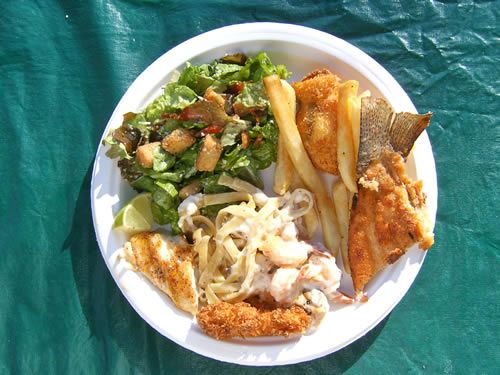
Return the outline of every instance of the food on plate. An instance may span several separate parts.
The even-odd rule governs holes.
[[[281,197],[270,198],[258,189],[237,178],[224,177],[218,183],[231,188],[241,195],[219,199],[220,193],[212,197],[200,193],[187,199],[179,206],[180,225],[185,233],[192,233],[194,252],[197,258],[198,286],[201,303],[218,306],[207,310],[214,312],[219,308],[228,314],[240,317],[245,314],[255,316],[255,324],[263,332],[286,332],[283,323],[267,324],[266,319],[280,316],[290,318],[299,312],[303,315],[303,310],[281,310],[296,305],[302,307],[310,317],[308,326],[301,325],[301,330],[317,327],[330,307],[330,302],[338,302],[340,295],[337,291],[340,283],[341,272],[336,265],[335,258],[320,245],[300,240],[296,222],[315,205],[312,194],[304,189],[298,189]],[[234,335],[242,330],[238,318],[228,321],[215,317],[209,319],[202,308],[200,312],[208,334],[218,337],[223,331],[227,335]],[[242,202],[222,208],[213,222],[200,214],[204,206],[214,203],[226,202],[231,199]],[[269,313],[263,313],[242,304],[229,308],[221,302],[238,303],[256,297],[265,300],[271,308]],[[250,336],[245,330],[243,336]],[[228,331],[228,325],[233,327]]]
[[[326,247],[336,256],[340,243],[337,220],[335,213],[335,209],[321,178],[312,163],[306,151],[295,122],[295,116],[287,102],[287,93],[283,88],[283,84],[277,75],[271,75],[264,78],[264,84],[280,131],[280,135],[284,140],[286,148],[296,170],[306,187],[314,193],[317,201],[317,206],[323,230],[323,238]]]
[[[360,138],[360,132],[361,110],[361,98],[372,96],[369,90],[367,90],[363,92],[358,96],[353,96],[349,98],[349,102],[351,109],[351,113],[352,125],[351,123],[353,141],[355,162],[357,166],[357,159],[359,150]]]
[[[404,158],[408,155],[416,139],[429,124],[431,114],[420,115],[408,113],[393,113],[392,109],[383,99],[363,98],[361,110],[361,140],[357,170],[359,175],[358,192],[353,203],[349,227],[348,255],[354,287],[358,294],[362,292],[366,284],[382,269],[398,260],[412,245],[417,243],[421,249],[426,250],[433,245],[432,227],[428,219],[425,201],[425,195],[422,190],[422,181],[413,181],[406,175]]]
[[[339,230],[341,238],[340,246],[344,269],[348,273],[350,274],[350,269],[348,255],[348,240],[349,220],[350,212],[349,201],[351,200],[350,193],[343,182],[339,179],[333,184],[332,191],[332,195],[334,200],[339,226]]]
[[[308,74],[299,82],[293,83],[292,86],[296,93],[299,108],[296,119],[297,127],[306,150],[314,166],[318,169],[335,175],[339,174],[337,159],[337,123],[338,87],[341,79],[326,69],[319,69]]]
[[[273,190],[277,195],[282,195],[289,190],[294,174],[294,168],[285,145],[283,137],[279,137],[278,144],[277,158],[275,166]],[[296,98],[294,89],[283,80],[282,85],[285,90],[288,105],[289,105],[291,114],[296,114]]]
[[[206,134],[204,138],[199,152],[196,161],[196,170],[201,171],[212,172],[215,168],[223,151],[223,148],[219,139],[215,137],[210,134]]]
[[[262,52],[253,57],[242,59],[239,53],[233,58],[225,57],[209,64],[195,65],[187,64],[176,81],[165,84],[162,94],[137,113],[129,112],[124,115],[121,126],[111,131],[104,141],[109,147],[106,155],[117,160],[122,175],[137,192],[151,192],[151,209],[157,225],[170,225],[172,234],[179,234],[177,209],[181,201],[180,190],[185,197],[187,185],[207,194],[229,191],[224,187],[220,186],[216,182],[221,175],[236,176],[260,187],[264,186],[258,172],[269,167],[276,159],[279,133],[263,86],[262,77],[273,73],[284,79],[290,75],[283,65],[273,65],[266,53]],[[211,207],[211,215],[215,216],[218,207]]]
[[[191,133],[188,129],[180,128],[175,129],[164,137],[161,144],[163,149],[167,152],[171,154],[179,154],[183,152],[193,145],[196,141],[196,139]]]
[[[197,316],[197,321],[201,329],[209,335],[217,339],[222,340],[238,337],[245,338],[263,336],[287,336],[295,334],[304,334],[311,324],[311,318],[307,312],[302,308],[296,305],[285,308],[277,308],[270,310],[262,310],[254,307],[248,303],[242,302],[234,304],[223,302],[220,302],[202,307]]]
[[[141,193],[133,198],[122,207],[115,217],[113,224],[113,229],[122,231],[130,235],[137,233],[151,230],[154,221],[151,210],[151,194],[147,193]]]
[[[293,164],[289,156],[284,142],[283,137],[280,137],[278,143],[277,158],[275,166],[274,179],[273,190],[277,195],[282,195],[289,190],[291,183],[293,178],[294,170]]]
[[[110,132],[104,143],[109,146],[107,156],[117,158],[122,175],[139,194],[119,211],[114,226],[131,236],[120,253],[128,263],[168,296],[178,308],[194,316],[203,332],[217,339],[306,334],[317,328],[334,303],[359,303],[365,286],[383,267],[396,261],[414,243],[427,250],[433,243],[432,230],[426,217],[425,198],[420,181],[414,182],[406,175],[404,161],[420,133],[428,126],[431,114],[394,113],[385,100],[371,98],[368,91],[358,95],[358,81],[344,81],[327,69],[316,70],[291,86],[285,79],[290,75],[283,65],[274,65],[262,51],[254,57],[238,54],[226,56],[211,63],[197,66],[188,63],[177,80],[166,84],[163,93],[138,113],[127,112],[120,127]],[[340,248],[344,272],[351,273],[357,298],[353,299],[339,291],[342,274],[335,261]],[[278,196],[266,196],[259,172],[274,163],[273,190]],[[320,171],[338,176],[329,192]],[[314,241],[320,227],[324,244]]]
[[[351,99],[355,98],[357,94],[359,83],[353,79],[339,84],[339,97],[337,109],[337,157],[338,167],[342,180],[347,188],[353,193],[357,192],[356,179],[356,157],[354,151],[354,144],[352,126],[353,128],[353,114],[351,104]]]
[[[191,245],[171,238],[167,238],[158,233],[150,232],[142,232],[131,237],[129,242],[124,245],[124,257],[133,267],[142,273],[157,287],[168,295],[179,309],[186,311],[192,314],[196,314],[198,310],[198,297]]]

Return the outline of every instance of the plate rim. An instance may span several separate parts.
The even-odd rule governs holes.
[[[358,48],[342,39],[322,31],[303,26],[285,23],[263,22],[253,22],[226,26],[209,31],[193,37],[177,45],[161,55],[139,74],[121,97],[110,117],[100,139],[93,165],[90,194],[93,225],[98,245],[107,267],[116,284],[128,302],[141,317],[145,321],[159,333],[179,345],[200,355],[220,361],[250,366],[271,366],[292,364],[312,360],[338,351],[364,336],[382,321],[395,307],[407,293],[420,270],[427,252],[422,252],[418,269],[413,274],[406,278],[407,282],[387,309],[370,324],[365,331],[361,332],[334,349],[320,350],[311,355],[285,360],[281,359],[265,362],[261,362],[254,359],[244,359],[238,358],[234,360],[191,344],[181,341],[159,328],[125,292],[116,277],[104,251],[104,246],[99,235],[98,225],[95,210],[95,177],[102,147],[102,141],[109,131],[115,117],[122,114],[121,105],[126,97],[135,91],[135,87],[154,71],[156,66],[177,54],[185,55],[185,52],[204,45],[204,42],[216,40],[218,36],[223,35],[229,32],[233,37],[246,35],[251,40],[256,40],[259,34],[265,34],[268,40],[271,33],[275,37],[295,36],[306,37],[315,42],[337,47],[341,46],[351,57],[353,53],[361,64],[355,67],[371,81],[375,79],[384,83],[381,87],[377,86],[381,93],[397,92],[406,107],[416,112],[416,109],[408,95],[390,73],[371,57]],[[424,131],[414,146],[425,157],[423,162],[415,160],[415,167],[418,178],[426,181],[426,190],[432,193],[428,208],[430,221],[434,227],[437,208],[437,179],[434,159],[428,134]],[[205,43],[210,46],[196,52],[195,56],[203,53],[222,45],[230,43],[227,39],[221,38],[222,42],[217,45]],[[334,56],[352,66],[343,56]],[[426,163],[425,169],[421,164]],[[177,56],[174,60],[180,60]]]

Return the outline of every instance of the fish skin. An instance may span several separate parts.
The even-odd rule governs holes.
[[[415,114],[407,112],[394,113],[391,107],[384,98],[378,98],[366,97],[362,99],[361,112],[360,143],[357,166],[357,174],[360,178],[372,161],[379,159],[384,150],[396,151],[406,158],[411,150],[416,140],[419,136],[429,125],[432,113],[420,114]]]

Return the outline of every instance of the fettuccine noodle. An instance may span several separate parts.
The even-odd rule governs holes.
[[[285,236],[286,226],[307,213],[314,206],[314,199],[311,193],[304,189],[298,189],[281,197],[269,198],[262,191],[239,179],[223,176],[218,183],[232,188],[236,192],[208,195],[196,194],[179,209],[183,231],[193,232],[194,250],[197,255],[198,269],[198,285],[201,302],[212,304],[220,301],[235,302],[242,301],[252,295],[252,285],[255,274],[260,270],[255,257],[264,246],[268,251],[279,253],[280,249],[274,249]],[[230,205],[220,210],[214,221],[200,214],[199,209],[205,206],[231,202],[242,202]]]

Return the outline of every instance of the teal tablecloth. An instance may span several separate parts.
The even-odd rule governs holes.
[[[0,374],[56,374],[189,373],[363,373],[454,373],[461,374],[500,373],[499,244],[500,128],[499,124],[500,44],[499,12],[500,2],[362,1],[205,1],[13,1],[0,3],[0,175],[1,179],[0,212]],[[89,196],[91,168],[98,141],[112,110],[135,77],[158,56],[187,38],[224,25],[251,21],[270,21],[294,23],[314,27],[345,39],[377,59],[404,87],[420,112],[434,111],[430,134],[436,160],[439,184],[439,207],[436,229],[436,242],[411,290],[389,316],[368,335],[338,353],[305,364],[262,370],[225,364],[191,353],[158,334],[131,308],[113,282],[99,252],[92,227]]]

